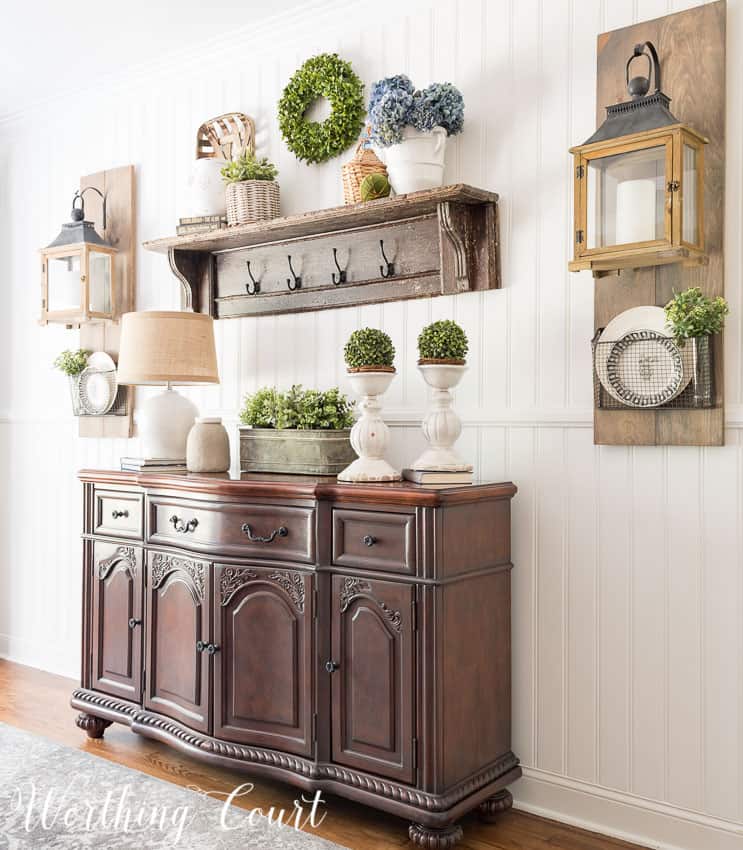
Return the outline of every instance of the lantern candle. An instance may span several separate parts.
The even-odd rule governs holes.
[[[621,181],[617,186],[616,199],[616,244],[636,243],[655,240],[655,212],[656,188],[654,179],[644,178]]]

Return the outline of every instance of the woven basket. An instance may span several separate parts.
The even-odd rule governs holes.
[[[248,180],[240,182],[231,183],[226,186],[226,201],[228,225],[232,226],[276,218],[280,216],[280,195],[279,184],[273,181],[261,180]]]
[[[370,174],[381,174],[386,177],[388,176],[387,168],[371,148],[364,148],[364,140],[360,139],[353,159],[342,166],[342,179],[345,204],[353,204],[361,202],[360,185],[364,178]]]
[[[204,122],[199,128],[197,134],[196,155],[197,159],[206,158],[222,159],[227,161],[238,159],[244,150],[255,153],[255,124],[252,118],[243,113],[236,112],[222,115]]]

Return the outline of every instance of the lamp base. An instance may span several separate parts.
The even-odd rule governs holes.
[[[188,434],[198,414],[197,408],[191,401],[170,388],[146,400],[139,409],[137,419],[141,443],[141,457],[146,458],[156,458],[160,460],[171,460],[181,464],[186,456],[186,446]]]

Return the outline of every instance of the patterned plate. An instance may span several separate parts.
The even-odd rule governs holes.
[[[685,386],[683,357],[673,339],[651,331],[636,331],[628,334],[612,345],[606,364],[606,377],[605,388],[615,399],[628,406],[638,408],[652,408],[669,402],[679,394]]]
[[[81,407],[87,415],[104,415],[110,410],[114,403],[118,388],[115,370],[101,371],[94,368],[88,367],[81,374],[79,384],[79,392]]]

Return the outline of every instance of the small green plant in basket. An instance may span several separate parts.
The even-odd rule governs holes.
[[[70,377],[75,377],[81,374],[87,366],[89,356],[91,352],[85,349],[80,349],[75,351],[69,350],[65,350],[56,357],[53,363],[54,367]]]
[[[355,331],[351,334],[344,348],[344,358],[350,372],[361,371],[383,371],[394,372],[394,364],[395,349],[389,336],[381,330],[372,328],[364,328]]]
[[[711,298],[703,294],[700,288],[693,287],[679,293],[675,293],[673,298],[666,304],[665,311],[668,327],[671,331],[679,347],[683,347],[687,339],[709,336],[719,333],[724,325],[725,317],[729,312],[728,302],[721,296]]]
[[[459,365],[464,364],[468,348],[468,339],[463,329],[455,322],[451,320],[439,320],[425,327],[418,336],[419,363],[442,362]]]
[[[221,174],[225,183],[233,183],[253,180],[274,181],[279,173],[277,167],[265,157],[258,159],[253,152],[246,149],[238,159],[228,162],[221,170]]]

